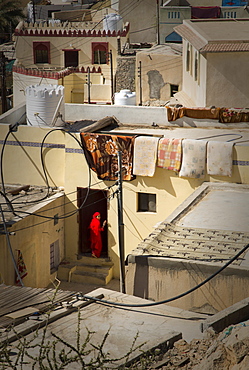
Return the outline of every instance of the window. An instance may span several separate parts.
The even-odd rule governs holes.
[[[93,41],[92,46],[92,64],[108,64],[108,43],[105,42],[95,43]]]
[[[138,193],[138,212],[156,212],[156,194],[142,193]]]
[[[51,273],[58,268],[60,261],[59,241],[60,240],[56,240],[55,242],[50,245],[50,271]]]
[[[192,73],[192,44],[191,46],[188,42],[187,46],[186,59],[186,70],[190,72],[191,75]]]
[[[177,93],[179,89],[179,86],[177,85],[170,84],[170,96],[173,97],[175,93]]]
[[[223,13],[223,18],[236,18],[236,11],[228,11],[226,12]]]
[[[33,48],[34,64],[41,64],[50,63],[50,42],[33,42]]]
[[[180,17],[180,12],[178,11],[170,11],[172,12],[168,12],[168,18],[171,19],[179,19]]]
[[[78,49],[70,50],[63,49],[64,53],[64,64],[65,68],[70,67],[77,67],[79,63],[79,59],[78,54],[79,50]]]

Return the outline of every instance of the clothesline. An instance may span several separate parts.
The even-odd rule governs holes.
[[[115,181],[118,177],[118,170],[117,155],[118,151],[122,151],[122,168],[124,169],[123,180],[128,181],[134,180],[136,176],[146,176],[153,177],[157,166],[167,170],[171,170],[179,174],[179,177],[199,178],[203,178],[205,174],[221,176],[232,176],[232,165],[233,161],[232,154],[234,144],[233,140],[224,141],[208,140],[206,139],[233,134],[228,134],[214,135],[209,137],[193,139],[179,138],[171,138],[142,135],[133,137],[128,136],[108,135],[92,133],[82,133],[81,138],[86,159],[90,168],[95,171],[98,177],[103,180]]]

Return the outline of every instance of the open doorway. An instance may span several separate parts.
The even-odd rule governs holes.
[[[80,209],[79,214],[79,254],[90,254],[91,252],[89,236],[89,225],[91,221],[93,214],[98,211],[101,215],[101,222],[107,219],[107,191],[94,189],[82,188],[77,188],[77,199],[78,207],[81,207],[82,203],[84,203],[83,207]],[[107,228],[106,226],[102,234],[102,242],[103,246],[102,250],[101,257],[108,257]]]

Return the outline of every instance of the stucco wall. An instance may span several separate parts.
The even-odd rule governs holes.
[[[193,288],[217,271],[222,265],[220,264],[214,265],[210,263],[205,263],[182,260],[170,260],[166,258],[158,257],[131,257],[126,273],[126,293],[157,301],[173,298]],[[249,280],[248,271],[240,267],[236,268],[228,267],[221,273],[200,288],[189,294],[181,298],[168,303],[169,305],[192,311],[213,314],[226,308],[248,297],[248,288]]]
[[[204,179],[197,179],[181,178],[172,171],[168,171],[157,167],[154,177],[145,177],[137,176],[135,180],[129,182],[125,181],[123,185],[124,216],[125,234],[125,256],[137,247],[138,243],[149,234],[157,223],[162,221],[168,216],[196,189],[205,181],[212,181],[240,183],[249,184],[249,173],[248,169],[249,157],[248,145],[234,145],[234,157],[233,174],[231,178],[206,175]],[[75,260],[78,253],[79,243],[78,244],[79,228],[77,216],[77,198],[76,193],[77,187],[90,187],[94,189],[106,189],[115,182],[100,181],[92,171],[89,180],[89,170],[84,156],[79,144],[72,136],[58,130],[53,130],[47,137],[45,141],[47,145],[43,151],[44,161],[50,186],[64,186],[66,195],[65,212],[75,211],[74,215],[65,219],[65,255]],[[46,185],[40,157],[41,143],[50,129],[43,127],[32,127],[23,125],[15,132],[9,136],[3,155],[3,171],[5,183],[16,184]],[[115,265],[115,277],[119,277],[119,269],[118,264],[119,254],[118,249],[117,198],[110,199],[108,214],[108,252]],[[138,192],[156,194],[157,212],[138,212]],[[9,129],[8,124],[0,124],[0,136],[3,141]],[[80,133],[72,134],[76,139],[80,140]],[[81,113],[81,117],[90,117],[86,114]],[[21,148],[16,140],[23,144]],[[115,186],[111,189],[115,191],[117,187]]]
[[[142,103],[152,104],[156,101],[160,101],[166,103],[171,97],[171,92],[170,85],[179,85],[179,91],[181,90],[182,74],[182,58],[181,53],[173,50],[169,46],[165,46],[146,50],[137,53],[136,60],[136,70],[138,71],[139,66],[141,65],[142,84]],[[140,79],[136,74],[137,103],[140,102]]]
[[[151,42],[156,42],[156,2],[153,0],[146,1],[123,0],[119,0],[119,13],[122,17],[124,22],[130,21],[130,42],[134,43]]]
[[[17,262],[17,250],[21,251],[27,271],[27,275],[23,280],[24,286],[35,287],[47,287],[55,277],[55,272],[50,272],[50,244],[57,242],[59,247],[60,261],[64,258],[64,220],[58,220],[58,224],[54,225],[54,220],[42,218],[32,215],[30,215],[20,220],[8,230],[16,235],[9,235],[11,246],[14,256]],[[7,285],[15,285],[15,270],[5,235],[0,235],[0,271],[1,281]],[[54,197],[54,200],[43,201],[39,207],[33,207],[33,212],[48,217],[53,217],[57,214],[64,214],[64,196],[59,194]],[[28,211],[32,212],[32,208]]]
[[[230,107],[248,107],[249,101],[249,86],[247,78],[249,59],[249,52],[240,52],[232,53],[229,52],[225,53],[207,53],[207,94],[206,105],[208,106],[213,105],[223,107],[221,106]]]
[[[186,70],[186,53],[187,43],[184,39],[183,44],[183,84],[182,89],[189,97],[193,102],[195,107],[207,107],[211,106],[224,107],[236,107],[243,108],[248,106],[249,87],[245,77],[247,73],[247,66],[249,62],[249,53],[245,52],[207,53],[199,56],[199,81],[194,79],[194,62],[196,49],[192,46],[192,72]]]

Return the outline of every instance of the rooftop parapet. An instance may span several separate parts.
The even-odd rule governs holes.
[[[103,30],[103,26],[95,22],[71,22],[51,23],[44,22],[28,23],[23,21],[18,24],[15,30],[15,36],[27,36],[66,37],[116,37],[118,36],[125,37],[129,31],[130,24],[127,21],[126,23],[121,31],[109,31]]]

